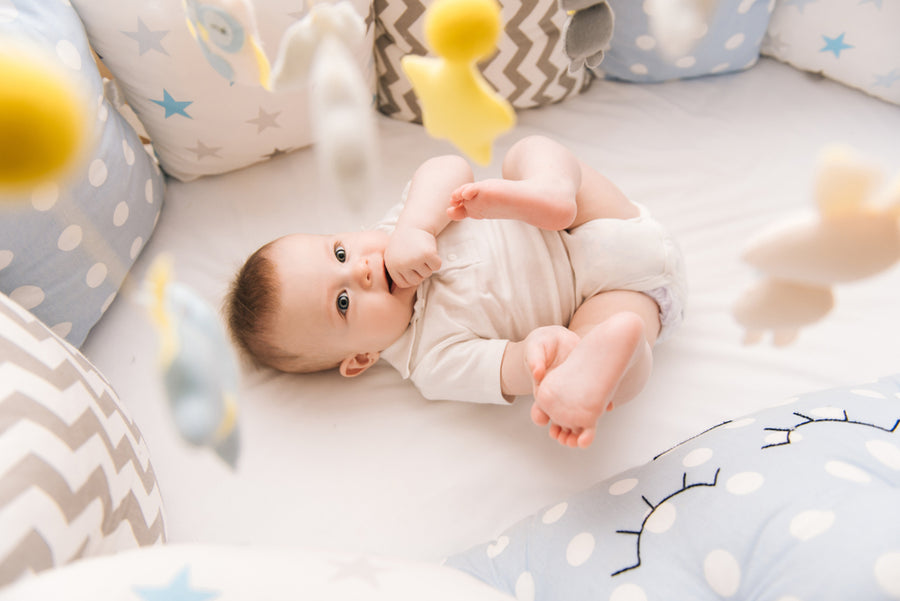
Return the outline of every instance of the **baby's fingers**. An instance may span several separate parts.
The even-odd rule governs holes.
[[[398,273],[394,280],[395,284],[403,288],[407,288],[417,286],[424,279],[414,270],[405,270]]]
[[[547,350],[542,342],[537,344],[529,344],[526,348],[525,361],[531,373],[535,386],[539,385],[545,376],[549,362],[547,355]]]

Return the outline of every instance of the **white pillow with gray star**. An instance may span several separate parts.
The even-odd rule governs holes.
[[[205,175],[223,173],[250,165],[310,144],[313,140],[308,117],[306,91],[271,93],[259,86],[229,81],[211,64],[221,59],[228,60],[224,55],[209,56],[210,50],[196,41],[189,30],[182,0],[161,0],[151,3],[114,0],[70,0],[83,20],[92,45],[115,77],[125,99],[139,118],[152,142],[163,169],[175,178],[186,181]],[[297,0],[272,0],[254,4],[262,49],[271,63],[275,59],[282,33],[305,14],[304,3]],[[373,31],[369,26],[364,44],[352,50],[367,81],[374,83],[372,51]],[[351,0],[357,11],[370,24],[370,1]],[[248,30],[237,28],[241,36]]]

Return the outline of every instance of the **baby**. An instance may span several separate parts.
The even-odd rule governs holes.
[[[474,182],[470,165],[460,157],[450,155],[429,159],[415,171],[403,201],[374,229],[331,235],[290,234],[258,248],[238,272],[226,303],[228,325],[238,346],[259,363],[289,372],[308,372],[336,368],[346,377],[358,376],[382,357],[429,398],[506,404],[521,395],[534,395],[530,418],[563,445],[585,447],[592,444],[599,416],[639,394],[652,368],[651,347],[681,320],[686,290],[681,255],[670,235],[641,207],[629,201],[610,181],[549,138],[533,136],[518,141],[503,158],[502,178]]]

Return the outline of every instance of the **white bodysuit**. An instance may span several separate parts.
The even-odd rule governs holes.
[[[464,220],[450,223],[437,238],[437,248],[443,266],[419,286],[410,324],[403,335],[380,355],[406,378],[410,378],[427,399],[505,404],[510,400],[501,393],[500,368],[507,341],[520,341],[536,328],[549,325],[567,325],[582,302],[601,290],[626,289],[648,293],[660,305],[661,340],[682,318],[687,285],[680,250],[667,232],[641,208],[642,214],[632,220],[602,219],[588,222],[572,231],[548,231],[514,220]],[[402,208],[402,202],[376,227],[392,231]]]

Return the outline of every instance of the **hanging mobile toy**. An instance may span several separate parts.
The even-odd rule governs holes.
[[[494,139],[515,125],[515,113],[511,105],[488,84],[476,67],[476,62],[489,56],[494,49],[501,30],[500,7],[495,0],[437,0],[427,11],[425,17],[425,38],[431,48],[438,54],[438,58],[407,55],[401,59],[401,65],[422,105],[423,125],[430,136],[448,140],[480,165],[490,164]]]
[[[773,331],[775,345],[782,346],[793,342],[802,327],[820,320],[830,312],[834,304],[833,286],[866,278],[888,269],[900,260],[900,178],[881,195],[874,194],[882,174],[847,147],[831,146],[823,151],[815,184],[817,211],[774,224],[757,235],[748,243],[743,258],[764,276],[742,294],[734,308],[734,317],[746,330],[746,343],[759,342],[766,331]]]
[[[159,337],[159,359],[166,392],[175,424],[182,437],[193,445],[209,447],[233,468],[236,464],[239,452],[238,407],[237,403],[238,373],[237,362],[230,344],[214,311],[191,289],[172,281],[172,260],[165,255],[157,258],[151,266],[146,283],[151,301],[150,312]]]
[[[212,67],[230,82],[261,86],[274,94],[308,88],[310,120],[316,153],[321,169],[344,198],[360,208],[372,194],[376,170],[376,132],[371,92],[349,49],[363,46],[366,32],[365,22],[347,0],[335,3],[323,2],[312,5],[307,14],[285,31],[280,41],[275,61],[271,66],[263,50],[257,29],[253,3],[248,0],[183,0],[189,28]]]

